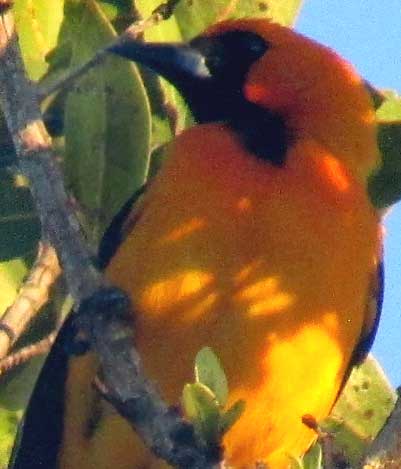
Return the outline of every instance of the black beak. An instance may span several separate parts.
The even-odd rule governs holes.
[[[199,36],[188,43],[145,43],[134,39],[128,38],[124,41],[109,47],[109,51],[146,66],[172,83],[183,96],[197,121],[202,122],[225,120],[230,117],[235,109],[240,108],[243,104],[242,86],[249,68],[252,63],[265,53],[267,45],[263,39],[254,33],[243,31],[230,31],[221,35],[213,36]]]
[[[181,92],[185,95],[185,90],[190,87],[193,89],[198,87],[198,83],[206,81],[211,77],[210,72],[207,68],[204,55],[198,50],[185,43],[146,43],[136,40],[130,39],[124,42],[111,46],[109,51],[126,58],[139,63],[149,68],[169,81]]]

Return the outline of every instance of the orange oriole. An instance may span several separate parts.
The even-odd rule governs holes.
[[[245,412],[224,438],[226,463],[237,468],[253,467],[256,461],[266,463],[270,469],[288,468],[292,458],[302,455],[314,441],[316,435],[302,423],[302,416],[309,413],[319,420],[328,415],[350,370],[365,354],[373,340],[380,309],[380,294],[373,309],[374,285],[381,283],[379,217],[367,199],[366,177],[379,161],[374,111],[364,84],[353,68],[331,50],[291,30],[260,18],[220,23],[187,44],[146,44],[133,42],[112,48],[113,52],[144,64],[171,81],[183,94],[199,124],[183,132],[170,144],[167,160],[131,217],[136,222],[116,251],[106,239],[104,258],[112,257],[105,272],[112,282],[130,293],[134,307],[137,344],[147,372],[169,403],[178,403],[184,383],[191,381],[194,357],[203,346],[210,345],[222,361],[229,382],[231,403],[241,398],[247,402]],[[25,431],[14,465],[15,469],[43,467],[64,469],[161,468],[167,465],[153,457],[130,428],[97,394],[91,383],[98,367],[92,354],[67,359],[60,347],[60,338],[45,366],[25,419]]]

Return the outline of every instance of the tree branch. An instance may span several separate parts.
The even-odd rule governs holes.
[[[0,16],[0,103],[13,140],[20,169],[28,179],[41,222],[43,235],[56,250],[62,267],[68,289],[79,308],[76,320],[88,338],[90,346],[98,352],[105,381],[104,394],[115,406],[122,416],[127,417],[148,446],[159,456],[180,468],[209,469],[215,467],[216,455],[210,455],[195,437],[191,426],[183,420],[165,404],[143,375],[139,357],[133,346],[130,303],[126,294],[119,290],[105,287],[106,283],[93,265],[76,217],[68,202],[57,160],[52,150],[50,138],[43,123],[37,99],[37,91],[25,75],[11,11]]]
[[[48,353],[54,342],[57,336],[58,331],[54,331],[41,340],[37,342],[22,348],[4,358],[0,359],[0,376],[5,373],[14,368],[30,360],[34,357]]]
[[[13,304],[5,312],[0,321],[0,360],[4,358],[8,353],[11,347],[26,329],[27,326],[40,310],[43,305],[48,301],[50,289],[60,274],[61,270],[58,261],[57,256],[53,248],[48,245],[40,244],[38,252],[37,258],[27,279],[21,288]]]
[[[92,294],[103,282],[101,277],[92,264],[90,255],[85,245],[78,221],[68,202],[68,198],[63,185],[63,179],[52,151],[51,140],[45,128],[36,96],[36,90],[26,77],[15,32],[12,13],[8,12],[0,17],[0,101],[15,148],[20,169],[31,183],[31,190],[39,215],[45,236],[57,251],[70,292],[77,304]],[[77,271],[82,274],[77,276]]]
[[[175,467],[186,469],[217,469],[221,456],[219,452],[210,452],[195,436],[193,427],[180,417],[177,410],[166,405],[150,383],[144,376],[139,355],[133,346],[133,318],[127,298],[118,288],[108,288],[99,291],[88,300],[82,303],[76,324],[79,336],[87,338],[100,359],[103,373],[101,382],[97,381],[97,387],[105,399],[109,401],[131,424],[141,435],[145,443],[156,455]]]

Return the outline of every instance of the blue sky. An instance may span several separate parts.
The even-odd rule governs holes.
[[[380,88],[397,90],[401,93],[401,0],[386,0],[382,2],[375,0],[305,0],[296,25],[297,30],[331,47],[356,66],[360,73],[374,85]],[[385,220],[386,231],[385,244],[385,294],[382,318],[373,351],[393,384],[398,387],[401,383],[401,215],[401,204],[397,204]]]

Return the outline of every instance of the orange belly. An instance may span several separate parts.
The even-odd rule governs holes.
[[[264,461],[273,469],[287,468],[293,456],[300,456],[316,437],[301,421],[303,414],[311,414],[318,420],[326,417],[335,401],[362,329],[370,273],[374,267],[378,243],[378,221],[363,189],[337,162],[335,158],[312,141],[299,142],[290,150],[285,168],[274,167],[249,155],[223,126],[209,125],[187,131],[177,139],[164,169],[155,179],[146,197],[143,212],[134,229],[109,266],[106,274],[116,284],[130,292],[135,309],[137,342],[147,372],[170,403],[178,403],[184,383],[192,381],[194,356],[203,346],[211,346],[221,360],[228,378],[231,402],[243,398],[246,402],[245,412],[224,439],[227,462],[239,468],[251,467],[256,461]],[[97,437],[103,449],[103,457],[96,469],[116,467],[116,460],[126,461],[128,467],[159,467],[159,463],[146,454],[132,433],[129,445],[116,448],[112,457],[107,449],[118,433],[131,431],[114,415],[113,426],[103,426]],[[133,443],[138,447],[137,457],[132,449]]]

